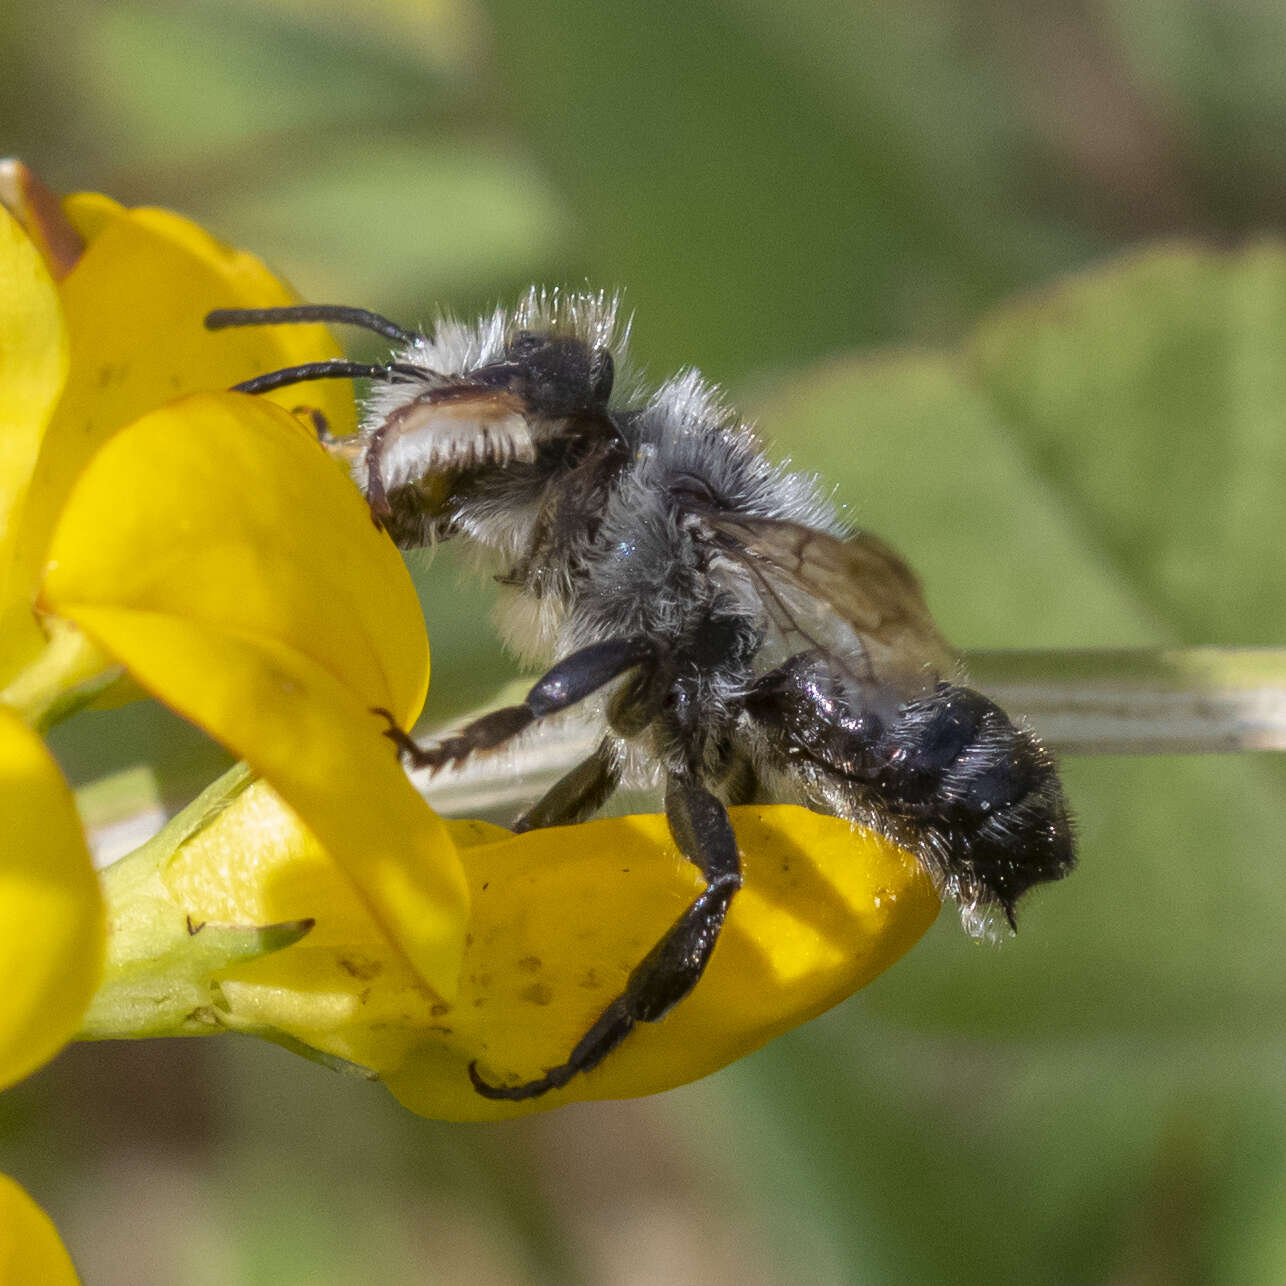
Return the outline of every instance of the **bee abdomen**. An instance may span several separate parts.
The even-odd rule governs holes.
[[[760,679],[745,703],[747,712],[767,734],[775,752],[793,763],[822,802],[873,824],[918,853],[939,884],[959,902],[969,931],[984,932],[989,909],[1001,910],[1012,926],[1017,900],[1032,886],[1064,877],[1074,864],[1074,839],[1068,810],[1054,761],[1031,731],[1015,725],[998,705],[972,689],[941,682],[924,695],[885,712],[863,707],[851,691],[842,692],[814,655],[802,654]]]
[[[921,848],[940,869],[941,878],[966,908],[997,906],[1013,926],[1015,905],[1024,892],[1038,884],[1062,878],[1074,865],[1074,840],[1066,801],[1053,759],[1030,731],[1014,724],[1000,707],[975,690],[940,683],[932,693],[901,708],[874,748],[873,758],[882,765],[874,777],[885,808],[922,828]]]

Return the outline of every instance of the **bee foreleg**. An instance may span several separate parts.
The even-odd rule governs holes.
[[[666,811],[673,836],[681,852],[701,870],[708,885],[630,975],[623,993],[605,1009],[563,1064],[547,1070],[539,1078],[513,1086],[493,1085],[482,1079],[473,1063],[468,1071],[475,1089],[487,1098],[519,1101],[533,1098],[566,1084],[576,1074],[593,1069],[627,1037],[637,1023],[659,1021],[695,987],[709,962],[735,892],[741,887],[740,855],[726,807],[687,774],[671,774],[666,790]]]
[[[474,752],[494,749],[522,732],[537,720],[570,708],[628,670],[647,663],[655,657],[655,647],[644,637],[599,642],[578,650],[552,667],[530,690],[522,704],[500,708],[465,726],[459,733],[431,746],[421,747],[394,723],[386,710],[376,710],[393,725],[384,732],[394,742],[405,762],[412,768],[438,769],[461,761]]]

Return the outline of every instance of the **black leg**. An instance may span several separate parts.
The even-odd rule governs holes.
[[[476,1092],[494,1100],[524,1101],[565,1085],[574,1075],[593,1069],[624,1040],[637,1023],[658,1021],[693,989],[709,962],[733,896],[741,884],[740,857],[726,807],[688,775],[672,774],[667,788],[666,810],[673,836],[683,854],[701,869],[708,886],[629,976],[624,993],[608,1006],[564,1062],[530,1081],[511,1086],[489,1084],[478,1073],[476,1063],[470,1065],[469,1073]]]
[[[516,833],[552,826],[573,824],[592,815],[616,789],[620,778],[620,754],[612,743],[604,740],[592,755],[564,776],[536,803],[518,818],[513,828]]]
[[[297,416],[307,416],[317,437],[319,443],[329,448],[339,441],[330,431],[329,422],[324,413],[318,408],[305,405],[300,405],[291,408],[291,413]]]
[[[421,747],[398,726],[386,709],[373,710],[389,720],[390,726],[385,732],[410,767],[437,769],[463,760],[474,752],[493,749],[525,730],[536,720],[566,710],[628,670],[652,661],[655,649],[645,638],[604,641],[581,649],[556,664],[532,687],[523,704],[501,708],[464,727],[459,733],[432,746]]]

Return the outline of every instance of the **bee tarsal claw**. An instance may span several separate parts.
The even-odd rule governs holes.
[[[478,1071],[477,1059],[468,1065],[468,1073],[472,1086],[479,1095],[492,1100],[503,1101],[523,1101],[540,1096],[552,1089],[559,1088],[569,1078],[555,1079],[548,1074],[535,1080],[510,1086],[495,1085],[485,1080]]]
[[[396,748],[400,758],[414,760],[422,754],[420,748],[411,736],[401,728],[395,717],[388,709],[381,707],[371,707],[369,712],[385,720],[389,726],[382,730],[381,735],[390,740]]]

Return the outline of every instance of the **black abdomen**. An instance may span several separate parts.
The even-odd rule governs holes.
[[[747,701],[747,710],[781,751],[831,798],[844,783],[852,787],[854,814],[869,813],[898,840],[911,846],[967,911],[998,907],[1013,926],[1016,901],[1032,886],[1064,877],[1074,865],[1074,839],[1067,805],[1052,757],[1028,730],[1016,726],[999,706],[975,690],[944,683],[886,716],[858,709],[852,699],[842,694],[817,656],[804,654],[761,679]]]

